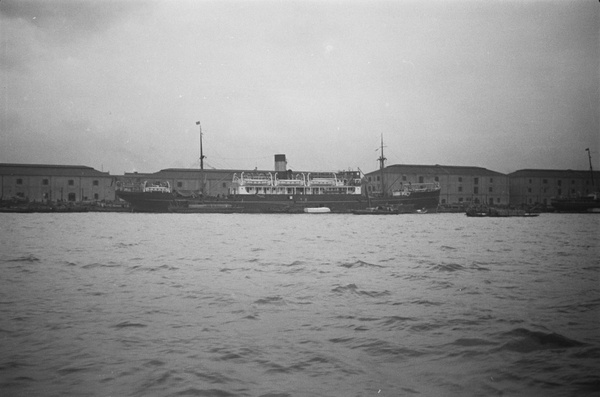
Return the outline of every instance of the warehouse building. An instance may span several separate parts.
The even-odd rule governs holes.
[[[585,195],[597,190],[600,183],[600,172],[596,171],[593,178],[590,171],[528,169],[519,170],[507,175],[479,167],[432,165],[416,165],[396,164],[365,175],[365,190],[372,195],[381,193],[382,189],[389,193],[399,189],[408,184],[437,184],[441,187],[440,204],[464,206],[473,203],[514,206],[539,204],[549,206],[551,198]],[[121,176],[112,176],[107,172],[102,172],[86,166],[0,163],[0,200],[10,200],[44,202],[112,201],[116,199],[115,191],[119,189],[128,190],[139,190],[144,182],[168,181],[172,188],[183,194],[195,195],[201,193],[212,196],[225,196],[229,193],[234,175],[248,170],[209,170],[171,168],[152,173],[126,173]],[[275,170],[285,170],[286,164],[284,155],[276,155]],[[274,170],[263,170],[259,172],[271,172]]]
[[[90,167],[82,166],[59,165],[23,164],[5,164],[0,164],[0,200],[19,200],[37,202],[56,202],[63,201],[70,202],[93,201],[111,201],[115,199],[115,180],[108,173],[98,171]]]
[[[396,190],[401,190],[404,185],[411,184],[436,183],[441,187],[440,198],[440,204],[458,204],[481,203],[500,205],[509,205],[509,181],[506,175],[480,167],[447,166],[441,165],[413,165],[399,164],[386,167],[382,170],[372,172],[365,175],[367,182],[367,191],[371,194],[379,194],[383,190],[388,194]]]
[[[169,182],[170,187],[182,194],[197,194],[202,193],[208,196],[224,196],[228,194],[235,173],[243,172],[243,170],[218,170],[212,169],[206,170],[169,168],[153,173],[126,173],[122,176],[117,176],[117,189],[132,191],[141,190],[144,183],[151,184],[158,181],[163,182]]]
[[[510,202],[514,205],[531,205],[540,204],[549,207],[551,198],[558,197],[571,197],[584,196],[595,191],[599,190],[598,184],[600,184],[600,172],[569,170],[527,169],[522,169],[509,174],[510,182]]]

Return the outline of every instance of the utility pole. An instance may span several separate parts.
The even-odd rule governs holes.
[[[377,159],[380,163],[381,183],[381,192],[382,196],[385,196],[385,191],[384,174],[385,162],[387,159],[385,158],[383,148],[384,148],[383,141],[383,137],[381,133],[381,150],[380,157]]]

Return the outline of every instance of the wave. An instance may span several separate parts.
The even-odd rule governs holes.
[[[496,345],[496,343],[483,339],[475,338],[460,338],[449,344],[449,345],[453,345],[457,346],[466,347],[483,346]]]
[[[147,327],[147,325],[140,323],[135,323],[127,321],[125,321],[112,326],[112,328],[122,329],[123,328],[143,328]]]
[[[463,270],[465,269],[465,267],[459,264],[452,263],[446,264],[443,263],[439,264],[434,264],[430,267],[434,270],[441,272],[451,272]]]
[[[97,262],[91,263],[81,266],[82,269],[86,269],[105,268],[113,268],[122,266],[121,264],[114,262],[110,261],[112,262],[104,263],[99,263]]]
[[[269,296],[271,297],[267,297],[259,299],[254,302],[256,304],[267,305],[265,304],[280,305],[287,305],[287,304],[283,297],[279,296]]]
[[[512,339],[500,347],[499,350],[513,351],[523,353],[528,353],[541,350],[560,349],[566,349],[576,347],[588,346],[586,344],[566,337],[556,333],[547,333],[536,331],[532,331],[525,328],[517,328],[501,335],[502,337]]]
[[[5,262],[26,262],[30,263],[39,262],[40,260],[39,258],[32,254],[30,254],[28,255],[22,256],[17,258],[5,260]]]
[[[344,337],[346,338],[332,338],[328,341],[335,344],[343,344],[352,349],[357,349],[362,351],[369,355],[379,357],[385,357],[389,360],[403,360],[407,357],[419,357],[428,353],[400,345],[380,339],[370,338]]]
[[[344,263],[339,266],[344,267],[349,269],[354,268],[366,267],[367,268],[385,268],[385,266],[373,264],[359,260],[358,261],[349,263]]]
[[[348,293],[358,295],[362,295],[372,297],[378,297],[390,295],[390,292],[386,290],[382,291],[367,291],[358,289],[357,285],[353,283],[345,286],[338,286],[332,289],[332,293],[333,292],[340,294],[346,294]]]

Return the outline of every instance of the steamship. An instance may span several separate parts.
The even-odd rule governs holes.
[[[370,196],[358,171],[324,172],[295,172],[288,170],[285,155],[281,154],[275,155],[275,170],[271,172],[242,172],[233,174],[232,184],[229,193],[225,198],[205,196],[202,191],[198,198],[191,198],[182,193],[172,189],[168,182],[149,184],[145,181],[140,191],[131,191],[117,190],[116,195],[129,203],[134,212],[222,213],[304,213],[316,208],[328,209],[328,212],[346,213],[380,207],[393,208],[400,212],[436,210],[439,201],[440,187],[437,183],[424,183],[403,185],[401,189],[388,193],[385,188],[384,178],[385,158],[383,154],[384,145],[382,136],[380,150],[381,192]],[[202,129],[198,121],[200,128],[200,167],[203,172]]]
[[[306,213],[305,209],[316,208],[327,208],[333,213],[350,213],[357,210],[381,206],[402,208],[406,212],[427,209],[436,210],[439,200],[440,188],[438,184],[426,183],[406,185],[400,190],[384,194],[369,195],[359,171],[323,172],[296,172],[286,169],[285,155],[275,155],[275,172],[253,171],[234,173],[228,196],[216,198],[200,194],[197,198],[186,197],[170,186],[168,182],[151,184],[145,183],[140,191],[116,191],[118,197],[128,202],[132,210],[136,212],[214,213]]]

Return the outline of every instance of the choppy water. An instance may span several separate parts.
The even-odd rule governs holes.
[[[90,213],[86,214],[0,214],[0,395],[15,396],[385,396],[598,395],[600,391],[600,215],[544,214],[537,218],[468,218],[461,214],[401,215],[397,216],[307,215],[114,214]]]

